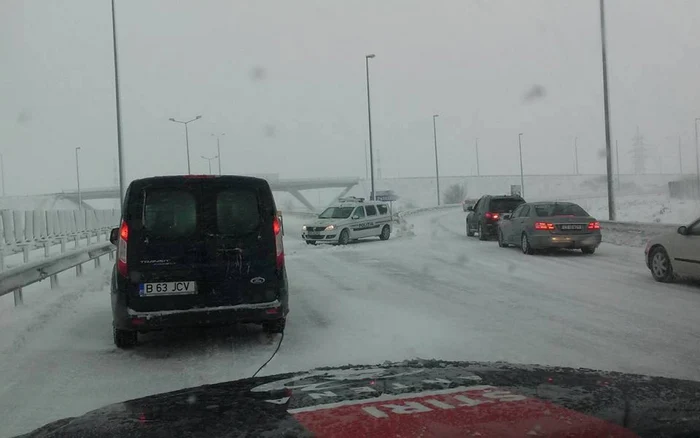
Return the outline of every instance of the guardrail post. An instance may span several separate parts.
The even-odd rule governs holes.
[[[59,287],[59,283],[57,274],[55,274],[50,276],[50,285],[51,289],[55,289],[55,288]]]
[[[80,244],[80,236],[77,232],[74,238],[75,238],[75,247],[76,249],[79,248]]]
[[[44,244],[44,249],[45,257],[49,257],[50,255],[50,246],[48,241],[45,241]]]
[[[23,257],[24,263],[28,263],[29,259],[29,245],[25,245],[22,249],[23,253]]]
[[[76,275],[77,277],[81,277],[83,274],[82,264],[78,264],[77,266],[76,264]]]
[[[86,234],[86,239],[88,247],[91,243],[91,232],[88,231]]]
[[[60,253],[65,253],[66,249],[67,238],[63,237],[62,236],[60,244],[61,246],[60,250],[62,252]]]
[[[109,260],[112,261],[115,259],[115,251],[110,251],[109,254]]]
[[[15,307],[19,307],[17,306],[23,305],[23,299],[22,288],[19,288],[13,292],[14,298],[14,303]]]
[[[101,264],[100,259],[100,257],[99,256],[94,259],[94,266],[95,268],[99,268]]]

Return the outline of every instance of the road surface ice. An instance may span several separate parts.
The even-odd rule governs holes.
[[[439,358],[447,360],[502,361],[594,368],[700,380],[700,292],[696,286],[685,284],[666,285],[655,283],[644,265],[642,249],[603,244],[593,257],[574,252],[533,256],[464,236],[464,213],[457,208],[409,216],[415,236],[360,242],[343,247],[307,246],[299,238],[302,219],[285,217],[287,265],[291,288],[291,311],[280,352],[260,374],[269,374],[344,364],[371,364],[411,358]],[[0,317],[11,322],[13,329],[0,331],[0,413],[0,437],[13,436],[59,418],[81,414],[106,404],[170,390],[251,376],[274,350],[280,335],[268,337],[257,326],[155,333],[141,336],[138,348],[122,352],[112,345],[107,262],[102,268],[91,269],[83,278],[63,282],[61,290],[33,289],[24,309],[1,308]]]

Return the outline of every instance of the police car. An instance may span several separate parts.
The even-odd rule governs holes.
[[[365,202],[364,198],[348,197],[350,198],[340,198],[337,203],[329,207],[312,222],[302,226],[302,237],[308,244],[325,243],[345,245],[350,241],[368,237],[378,237],[382,240],[389,240],[391,232],[391,214],[388,203],[372,201]]]

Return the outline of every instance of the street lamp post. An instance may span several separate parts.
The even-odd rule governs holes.
[[[213,133],[210,135],[215,136],[216,136],[217,140],[217,147],[218,167],[218,174],[221,175],[222,173],[221,168],[221,164],[220,143],[220,138],[221,136],[225,136],[225,133],[223,133],[217,134]]]
[[[365,56],[366,64],[366,76],[367,98],[368,121],[369,141],[370,169],[371,189],[370,200],[375,200],[375,188],[374,169],[373,154],[372,131],[372,121],[371,114],[370,93],[369,68],[369,59],[376,57],[374,54],[369,54]]]
[[[121,99],[119,83],[118,66],[118,55],[116,29],[115,6],[115,1],[111,0],[111,7],[112,28],[113,46],[113,55],[114,65],[115,87],[116,114],[117,130],[117,141],[119,173],[120,205],[124,199],[126,190],[125,172],[122,139],[121,108]]]
[[[2,185],[2,196],[6,196],[5,179],[4,162],[4,158],[2,153],[0,153],[0,182]]]
[[[695,118],[694,122],[695,134],[696,159],[696,174],[698,190],[698,194],[700,197],[700,151],[698,147],[698,122],[700,118]]]
[[[606,147],[606,162],[607,184],[608,202],[609,220],[614,222],[616,214],[614,198],[613,183],[612,154],[610,119],[608,88],[607,58],[606,39],[605,16],[605,11],[604,0],[600,0],[600,16],[601,38],[602,71],[603,81],[604,112]]]
[[[75,150],[76,172],[77,184],[79,209],[82,210],[82,196],[80,182],[79,161],[78,153],[81,149],[81,147],[76,147]]]
[[[522,147],[521,138],[523,134],[524,133],[519,133],[518,136],[519,148],[520,164],[520,168],[521,190],[521,197],[525,198],[524,197],[525,193],[524,186],[524,179],[523,166],[522,151]]]
[[[577,141],[577,137],[574,138],[575,159],[575,171],[576,175],[579,175],[579,167],[578,154]]]
[[[477,175],[478,176],[480,176],[480,172],[479,153],[479,145],[478,143],[479,139],[478,136],[475,140],[476,159]]]
[[[620,178],[619,149],[618,140],[616,140],[615,144],[615,148],[616,158],[615,158],[617,177],[617,186],[619,192],[621,185]]]
[[[441,205],[440,198],[440,189],[439,172],[438,151],[437,147],[436,124],[436,118],[440,116],[436,114],[432,116],[433,123],[434,139],[435,165],[436,178],[437,196],[437,205],[439,206]]]
[[[173,118],[170,118],[169,120],[176,123],[184,124],[185,128],[186,140],[187,164],[187,170],[188,174],[191,174],[190,159],[189,143],[188,134],[188,124],[201,118],[203,116],[199,115],[193,119],[186,121],[180,121]]]
[[[200,157],[208,161],[209,170],[209,174],[212,174],[211,161],[215,159],[217,159],[220,157],[218,155],[211,157],[202,156]]]
[[[678,136],[678,145],[679,165],[679,172],[681,176],[683,174],[682,155],[681,140],[681,136]]]

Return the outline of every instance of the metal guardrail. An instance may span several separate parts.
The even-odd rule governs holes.
[[[43,259],[32,261],[0,273],[0,297],[14,291],[15,297],[15,305],[22,304],[22,288],[34,283],[50,278],[52,289],[58,286],[57,274],[74,267],[78,276],[82,275],[82,264],[91,260],[95,260],[95,265],[100,266],[100,256],[107,255],[113,260],[114,245],[107,241],[94,244],[83,248],[77,249]]]

